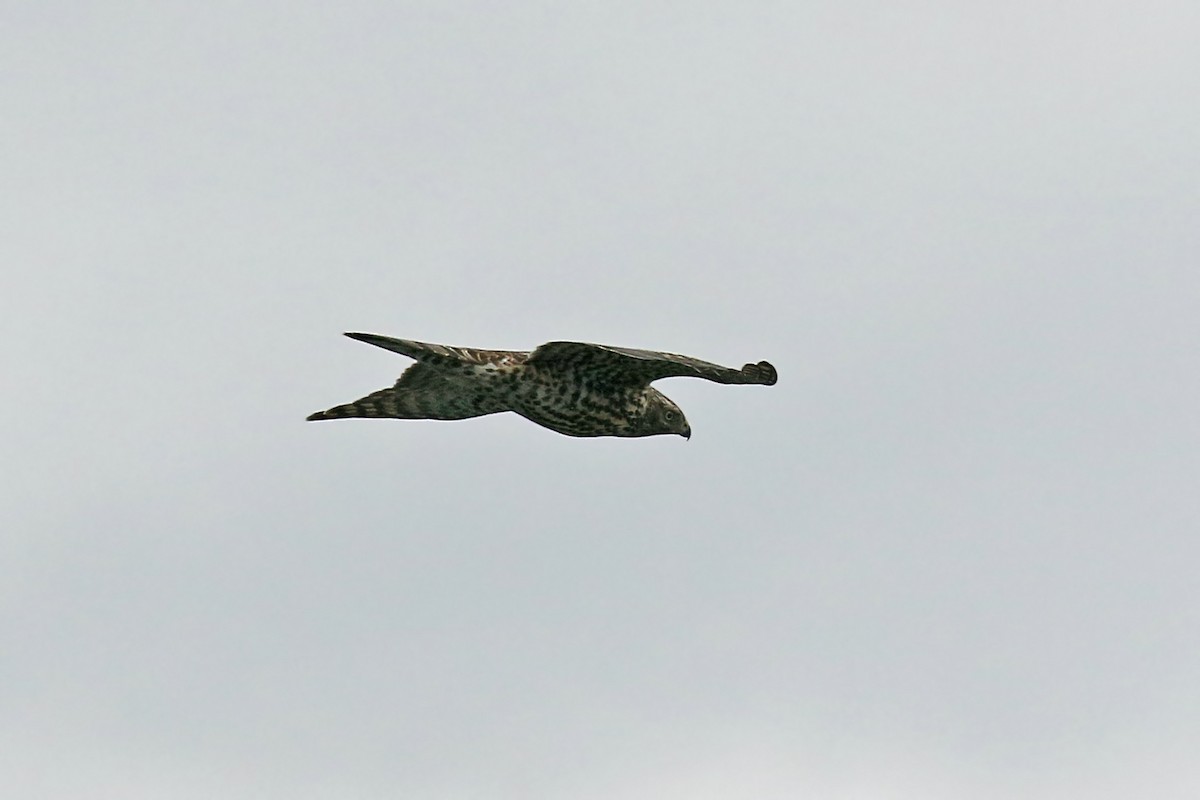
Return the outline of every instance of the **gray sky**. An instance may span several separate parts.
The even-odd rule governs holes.
[[[0,213],[3,493],[0,520],[0,784],[20,798],[567,798],[1190,798],[1200,795],[1200,423],[1200,53],[1195,2],[1017,3],[953,3],[6,3],[0,13]],[[693,439],[571,440],[509,415],[459,422],[304,422],[304,415],[390,384],[409,361],[339,336],[347,329],[470,346],[527,349],[556,338],[679,351],[726,364],[769,358],[782,376],[772,389],[675,380],[657,384],[689,413]]]

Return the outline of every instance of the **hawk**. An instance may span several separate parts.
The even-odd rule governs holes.
[[[382,418],[454,420],[511,411],[556,432],[575,437],[638,437],[674,433],[690,439],[691,430],[679,406],[649,385],[657,379],[678,376],[697,377],[723,384],[774,384],[778,378],[774,366],[764,361],[734,369],[676,354],[566,341],[545,343],[531,352],[487,350],[417,342],[373,334],[349,332],[345,336],[417,359],[391,387],[307,417],[309,421],[348,418]]]

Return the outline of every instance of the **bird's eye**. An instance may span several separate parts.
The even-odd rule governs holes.
[[[675,416],[675,412],[667,410],[665,413],[664,417],[666,421],[670,422],[674,420]]]

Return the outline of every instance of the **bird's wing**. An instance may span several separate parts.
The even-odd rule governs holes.
[[[538,347],[530,356],[527,363],[549,369],[576,369],[596,374],[599,379],[618,384],[646,384],[660,378],[680,376],[697,377],[723,384],[754,384],[773,385],[778,377],[774,367],[766,361],[745,365],[739,370],[677,354],[574,342],[549,342]]]
[[[422,362],[433,363],[464,363],[474,365],[484,365],[491,364],[504,365],[521,362],[528,354],[523,352],[489,350],[459,347],[406,340],[375,334],[354,332],[346,332],[347,337],[408,356]]]

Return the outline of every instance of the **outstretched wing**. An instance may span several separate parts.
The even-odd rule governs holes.
[[[353,332],[346,332],[344,336],[414,358],[421,362],[445,365],[465,364],[472,365],[506,365],[520,363],[529,354],[525,352],[488,350],[473,348],[455,347],[400,339],[376,334]]]
[[[745,365],[739,370],[676,354],[574,342],[551,342],[539,346],[529,357],[527,364],[550,369],[575,369],[595,374],[598,379],[614,384],[643,385],[660,378],[682,376],[697,377],[723,384],[752,384],[773,385],[778,377],[774,367],[766,361]]]

